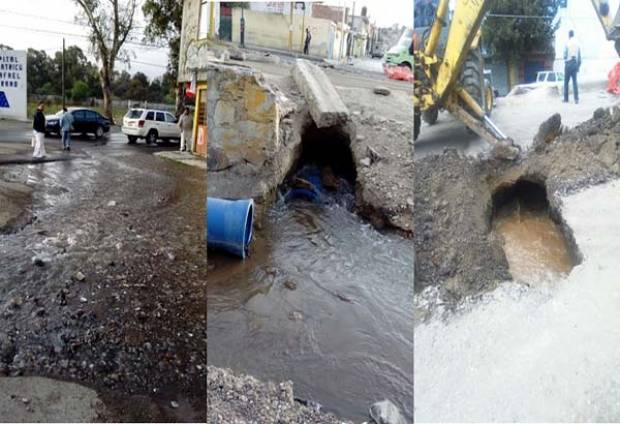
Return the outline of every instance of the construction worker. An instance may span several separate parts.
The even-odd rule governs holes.
[[[566,104],[569,100],[569,80],[572,79],[573,85],[573,90],[575,102],[577,105],[579,102],[578,87],[577,78],[577,74],[581,65],[581,59],[580,48],[574,36],[574,30],[569,30],[569,39],[564,51],[565,68],[564,77],[564,101]]]

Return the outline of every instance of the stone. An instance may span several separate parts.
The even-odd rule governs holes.
[[[117,202],[116,204],[116,201],[112,200],[110,200],[107,204],[108,207],[112,207],[116,206]]]
[[[538,148],[555,140],[562,132],[562,125],[561,116],[558,112],[549,118],[540,125],[537,133],[534,138],[534,147]]]
[[[383,400],[375,403],[370,407],[369,414],[376,424],[406,424],[405,420],[397,406],[393,404],[390,400]]]
[[[506,160],[514,160],[520,155],[520,151],[517,147],[512,145],[508,142],[504,141],[505,142],[497,142],[492,150],[492,154],[494,158]]]
[[[73,275],[73,278],[77,281],[81,282],[85,280],[86,278],[86,277],[82,272],[78,271]]]
[[[174,401],[171,401],[170,404],[171,407],[175,409],[177,409],[179,406],[178,402]]]
[[[593,113],[593,119],[597,120],[605,118],[608,116],[608,112],[605,108],[599,107]]]
[[[377,86],[373,88],[373,92],[376,94],[387,96],[391,94],[391,92],[388,88],[381,86]]]
[[[374,149],[370,146],[367,146],[366,149],[367,154],[370,159],[371,159],[371,163],[374,163],[382,159],[381,155]]]
[[[306,100],[311,115],[318,129],[341,124],[347,121],[349,116],[349,111],[336,90],[327,76],[321,68],[304,59],[297,59],[295,65],[292,70],[292,75],[295,82]]]
[[[294,281],[290,280],[286,280],[284,283],[284,287],[290,290],[294,290],[297,288],[297,284]]]
[[[303,316],[300,312],[296,311],[292,311],[288,313],[288,318],[293,321],[298,321],[303,320]]]
[[[369,167],[371,164],[371,159],[367,157],[360,160],[360,164],[361,164],[366,167]]]
[[[46,266],[45,265],[45,261],[39,257],[36,257],[36,256],[32,258],[32,261],[33,265],[40,267]]]
[[[340,186],[340,180],[335,176],[331,167],[329,166],[324,166],[321,171],[321,180],[323,187],[329,190],[336,191]]]

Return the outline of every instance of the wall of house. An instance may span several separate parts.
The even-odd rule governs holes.
[[[244,10],[245,28],[245,44],[249,46],[288,50],[290,15],[286,14],[272,13],[249,10]],[[337,27],[334,23],[328,20],[293,14],[293,49],[299,52],[303,51],[303,45],[305,38],[305,28],[310,28],[312,36],[309,51],[310,55],[328,58],[330,51],[334,52],[335,46],[330,49],[330,42],[335,43]],[[233,43],[240,43],[240,30],[241,8],[234,8],[232,15]],[[330,33],[335,35],[330,37]]]

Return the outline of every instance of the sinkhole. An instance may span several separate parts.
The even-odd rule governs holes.
[[[503,239],[503,247],[509,266],[509,271],[515,280],[530,284],[556,281],[568,275],[578,261],[576,249],[568,228],[562,221],[558,211],[553,209],[550,205],[544,183],[527,179],[519,179],[514,184],[504,185],[495,191],[492,198],[491,229]]]
[[[350,144],[350,137],[344,127],[338,126],[319,128],[312,121],[303,128],[301,136],[301,142],[297,157],[287,178],[287,200],[296,199],[301,199],[318,203],[327,203],[336,201],[349,209],[353,208],[355,183],[357,175]]]

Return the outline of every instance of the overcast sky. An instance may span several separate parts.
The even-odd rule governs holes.
[[[367,6],[367,13],[370,18],[371,22],[375,22],[379,27],[386,27],[396,23],[410,27],[413,27],[413,0],[363,0],[359,1],[347,0],[328,0],[323,3],[330,5],[342,6],[343,4],[347,7],[352,8],[355,3],[355,15],[359,15],[363,6]]]
[[[89,28],[74,23],[79,10],[74,0],[27,0],[15,1],[1,0],[0,6],[0,43],[18,50],[25,50],[29,48],[44,50],[51,56],[62,48],[62,37],[66,37],[66,45],[79,45],[94,62],[94,57],[90,54],[88,41],[84,38]],[[395,23],[412,27],[413,15],[413,0],[362,0],[355,2],[355,12],[358,16],[362,7],[366,5],[371,21],[381,26],[389,26]],[[126,45],[133,56],[131,67],[123,63],[117,63],[116,70],[126,69],[132,74],[138,71],[143,72],[151,79],[164,74],[167,62],[167,48],[154,48],[136,45]],[[142,41],[142,29],[144,25],[144,19],[139,7],[137,18],[137,28],[133,33],[133,41]],[[324,3],[349,7],[353,7],[353,0],[328,0]]]
[[[78,45],[86,52],[90,59],[94,61],[93,57],[89,52],[89,42],[84,37],[89,29],[74,23],[74,19],[79,10],[73,0],[31,0],[13,1],[1,0],[0,8],[0,44],[4,44],[18,50],[25,50],[29,48],[44,50],[51,56],[57,51],[62,50],[62,37],[66,37],[66,45]],[[128,44],[127,47],[135,56],[130,68],[125,64],[117,62],[116,67],[119,71],[125,69],[132,74],[138,71],[144,72],[151,79],[161,75],[166,71],[167,59],[167,48],[160,49]],[[136,26],[144,27],[142,11],[138,10]],[[142,41],[141,29],[137,29],[132,33],[135,41]]]

